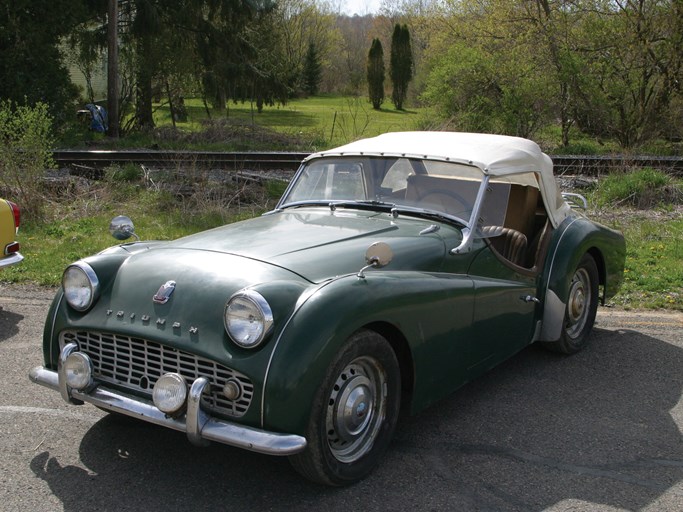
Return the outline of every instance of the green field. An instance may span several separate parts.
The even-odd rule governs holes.
[[[292,100],[283,106],[266,106],[260,114],[256,110],[256,106],[248,103],[229,103],[223,112],[211,111],[211,121],[226,120],[235,125],[268,130],[272,136],[258,132],[264,141],[251,139],[235,142],[229,133],[219,141],[210,136],[204,137],[204,141],[188,137],[189,142],[182,143],[175,140],[147,140],[148,135],[133,134],[117,142],[118,146],[149,146],[153,143],[164,148],[169,147],[178,148],[190,146],[194,149],[217,150],[293,150],[312,151],[341,145],[361,138],[378,135],[385,132],[423,129],[431,123],[428,109],[410,107],[401,111],[395,110],[390,102],[385,102],[382,109],[374,111],[366,97],[359,97],[327,95]],[[176,129],[189,136],[206,130],[205,122],[209,117],[201,99],[185,99],[187,121],[176,123]],[[170,110],[167,104],[155,104],[155,123],[157,127],[168,127],[172,125]]]

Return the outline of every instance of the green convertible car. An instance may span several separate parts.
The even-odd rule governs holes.
[[[583,198],[559,193],[549,159],[532,140],[504,136],[441,132],[389,133],[308,156],[274,210],[258,218],[229,225],[170,242],[136,241],[116,246],[67,266],[44,328],[44,365],[30,370],[31,380],[58,391],[69,404],[85,403],[184,432],[198,446],[213,441],[268,454],[289,456],[294,467],[308,479],[331,485],[349,484],[369,474],[389,446],[401,405],[419,411],[536,341],[565,354],[576,352],[588,342],[598,305],[616,293],[622,279],[626,247],[621,234],[591,221],[576,210]],[[119,216],[109,229],[121,241],[135,234],[129,218]]]

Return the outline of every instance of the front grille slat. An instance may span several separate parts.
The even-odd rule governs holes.
[[[75,342],[81,351],[85,353],[92,359],[95,379],[118,385],[131,390],[144,393],[151,397],[151,392],[154,384],[164,373],[171,372],[179,373],[190,383],[202,376],[209,380],[211,391],[203,397],[203,404],[215,413],[233,417],[241,417],[246,413],[253,397],[253,385],[248,377],[234,370],[218,364],[211,360],[148,340],[123,335],[88,331],[63,331],[59,337],[62,348],[66,343]],[[241,397],[235,401],[228,400],[221,392],[228,379],[236,379],[241,385],[243,392]]]

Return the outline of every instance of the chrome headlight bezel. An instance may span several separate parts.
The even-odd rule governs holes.
[[[79,261],[68,266],[65,270],[62,277],[62,287],[66,301],[70,307],[77,311],[82,312],[89,310],[98,298],[100,293],[100,285],[99,280],[95,272],[90,265],[82,261]]]
[[[273,327],[273,315],[271,307],[261,294],[253,290],[241,290],[230,297],[226,303],[224,311],[224,328],[233,342],[240,347],[247,349],[257,348],[269,335]]]

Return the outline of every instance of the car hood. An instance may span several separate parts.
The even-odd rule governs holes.
[[[387,266],[387,270],[411,270],[436,271],[440,270],[446,249],[442,238],[436,234],[420,235],[421,231],[431,224],[428,220],[405,217],[396,219],[387,213],[347,210],[338,210],[333,212],[326,208],[300,208],[280,212],[206,231],[156,247],[149,251],[164,260],[163,253],[173,253],[175,259],[180,251],[222,254],[241,257],[262,262],[288,270],[312,282],[319,282],[341,275],[356,273],[365,265],[365,252],[372,243],[382,241],[389,244],[394,254],[394,260]],[[153,255],[146,254],[145,260]]]

